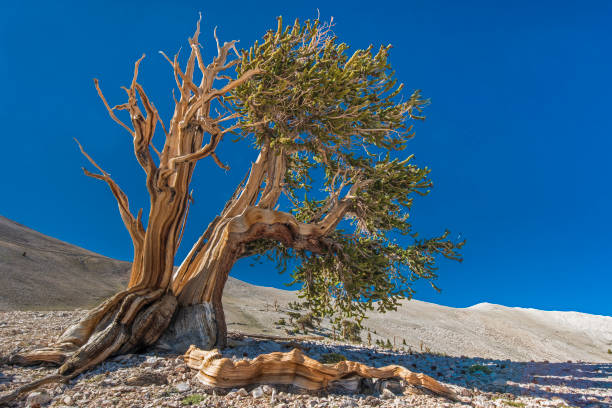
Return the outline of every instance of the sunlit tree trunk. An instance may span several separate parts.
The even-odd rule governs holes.
[[[166,57],[172,66],[180,93],[170,125],[166,129],[157,111],[137,81],[139,66],[144,56],[136,62],[131,86],[127,88],[128,102],[111,108],[95,79],[96,88],[111,118],[127,130],[133,139],[135,156],[146,174],[146,184],[150,197],[150,210],[146,230],[141,220],[142,210],[135,216],[131,213],[127,196],[107,173],[79,146],[83,154],[99,172],[95,174],[83,168],[86,175],[106,182],[117,200],[121,217],[132,239],[134,250],[134,258],[128,287],[88,313],[86,317],[66,331],[53,346],[13,356],[13,362],[24,364],[50,362],[62,365],[58,373],[67,377],[73,376],[113,355],[129,352],[154,344],[165,331],[175,316],[194,327],[199,326],[209,332],[208,343],[197,343],[204,347],[225,344],[225,324],[221,307],[221,295],[228,273],[238,256],[241,247],[223,237],[223,226],[228,223],[227,218],[219,220],[199,242],[198,254],[192,253],[178,272],[174,272],[174,260],[181,240],[191,198],[189,187],[196,162],[206,157],[212,157],[220,167],[225,168],[214,151],[225,133],[231,131],[232,127],[223,128],[220,123],[237,117],[230,113],[220,114],[214,118],[210,117],[211,103],[261,71],[251,70],[217,90],[213,86],[218,74],[236,63],[226,62],[229,52],[235,49],[233,41],[217,47],[218,55],[209,65],[204,65],[199,50],[199,22],[195,35],[190,39],[191,51],[184,73],[180,68],[177,55],[173,61]],[[196,305],[210,309],[209,319],[202,322],[186,316]],[[158,121],[162,125],[165,136],[165,145],[160,153],[152,143]],[[115,110],[127,110],[133,126],[128,126],[115,115]],[[197,86],[193,83],[196,66],[202,75],[201,83]],[[181,325],[174,324],[173,329],[180,329]],[[204,134],[211,136],[205,143]]]
[[[372,55],[371,48],[356,51],[350,59],[343,54],[346,44],[335,44],[328,26],[308,22],[283,28],[280,17],[277,30],[265,33],[264,42],[239,55],[234,41],[220,45],[215,33],[217,56],[206,66],[200,53],[199,23],[190,44],[190,55],[183,71],[177,57],[169,59],[179,93],[171,120],[167,128],[137,79],[141,58],[136,62],[126,104],[110,107],[96,79],[96,89],[111,118],[126,130],[132,138],[135,157],[145,173],[150,206],[145,229],[141,210],[134,217],[126,194],[77,141],[80,150],[98,172],[83,169],[86,175],[107,182],[133,244],[134,256],[128,287],[89,312],[82,320],[66,330],[52,346],[13,356],[12,362],[27,365],[46,361],[60,366],[57,374],[27,385],[0,399],[0,404],[45,382],[69,379],[114,355],[132,352],[154,344],[184,352],[191,344],[203,349],[225,346],[227,333],[221,298],[231,269],[238,259],[273,248],[298,256],[302,263],[295,273],[309,291],[305,292],[324,315],[332,308],[362,316],[375,300],[380,311],[394,309],[398,298],[411,296],[409,283],[418,278],[435,279],[434,255],[441,254],[450,259],[461,259],[455,250],[464,245],[441,237],[417,241],[406,249],[390,241],[386,234],[392,231],[415,237],[407,220],[413,193],[425,195],[431,186],[427,170],[391,157],[413,135],[404,122],[427,103],[415,92],[408,101],[397,103],[393,99],[400,92],[386,58],[389,46]],[[197,161],[208,158],[227,171],[216,150],[225,135],[235,131],[252,137],[259,155],[224,208],[209,225],[177,269],[175,263],[192,200],[189,188]],[[318,168],[324,171],[323,189],[328,197],[315,201],[305,198],[311,183],[309,172]],[[161,151],[152,143],[159,122],[165,137]],[[284,193],[293,206],[290,212],[278,211],[279,197]],[[353,232],[336,228],[342,219],[351,216]],[[130,115],[131,127],[119,119],[114,112],[124,110]],[[236,66],[235,78],[222,74]],[[232,50],[238,57],[227,61]]]

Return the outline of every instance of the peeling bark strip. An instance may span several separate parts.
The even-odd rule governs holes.
[[[198,371],[197,378],[205,385],[224,388],[231,388],[244,386],[252,384],[291,384],[305,389],[314,390],[325,388],[348,377],[354,376],[384,379],[397,377],[412,385],[422,387],[436,394],[454,401],[459,401],[454,392],[434,379],[422,373],[415,373],[399,365],[391,365],[379,368],[370,367],[361,363],[350,361],[344,361],[333,364],[323,364],[301,353],[298,348],[286,353],[276,352],[260,355],[251,360],[243,360],[235,362],[228,358],[223,358],[218,350],[205,351],[199,349],[192,345],[184,356],[186,363],[189,367]]]

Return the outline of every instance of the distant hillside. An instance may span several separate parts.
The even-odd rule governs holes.
[[[484,357],[503,360],[510,359],[515,361],[546,360],[553,362],[577,361],[612,362],[612,355],[607,352],[612,346],[612,317],[572,312],[544,311],[535,309],[515,308],[489,304],[481,304],[466,308],[453,308],[416,300],[404,300],[398,310],[384,314],[370,313],[364,325],[371,330],[372,343],[379,339],[400,346],[404,343],[414,351],[440,353],[452,356]],[[224,297],[224,301],[229,329],[254,333],[283,334],[282,328],[273,323],[288,315],[274,310],[275,299],[283,308],[287,303],[296,299],[295,293],[271,288],[263,288],[235,280],[229,282]],[[331,333],[329,323],[323,323],[325,335]],[[367,331],[362,333],[362,340],[367,340]]]
[[[415,351],[428,351],[455,356],[475,356],[522,361],[535,360],[563,361],[574,360],[612,362],[612,355],[606,352],[612,348],[612,317],[592,315],[574,312],[557,312],[508,307],[483,303],[469,308],[452,308],[415,300],[401,302],[402,306],[396,311],[382,315],[372,314],[365,324],[371,331],[372,341],[388,339],[399,346],[404,342]],[[114,260],[46,236],[0,216],[0,310],[62,309],[89,308],[125,286],[128,278],[130,263]],[[229,330],[258,334],[285,335],[284,327],[274,324],[282,317],[287,317],[284,311],[288,302],[298,300],[295,292],[257,286],[230,277],[225,289],[223,300]],[[330,334],[330,324],[324,322],[323,334]],[[365,331],[362,335],[364,342],[368,336]]]
[[[127,282],[131,263],[114,260],[47,236],[0,216],[0,310],[67,309],[91,307],[123,287]]]

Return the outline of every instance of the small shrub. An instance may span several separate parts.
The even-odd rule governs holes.
[[[189,406],[198,404],[204,400],[205,398],[203,395],[199,394],[193,394],[189,396],[188,396],[181,401],[181,405],[189,405]]]
[[[287,314],[289,318],[289,321],[292,325],[294,322],[294,321],[298,319],[301,315],[299,312],[296,312],[288,311]]]
[[[350,342],[356,343],[360,343],[362,340],[360,335],[361,331],[361,328],[359,324],[355,322],[347,320],[343,320],[341,323],[341,330],[343,339]]]
[[[304,331],[306,331],[306,328],[313,329],[314,329],[314,322],[312,314],[305,314],[296,319],[296,324]]]
[[[468,370],[470,374],[473,374],[479,371],[485,374],[491,374],[491,372],[492,372],[490,368],[486,366],[478,364],[476,364],[471,366],[470,366]]]
[[[612,349],[608,349],[607,352],[608,354],[612,354]]]
[[[84,380],[87,383],[98,382],[105,378],[107,376],[104,374],[99,374]]]
[[[286,328],[284,329],[286,334],[290,336],[297,334],[299,332],[295,329]]]
[[[337,363],[341,361],[345,361],[347,360],[345,356],[339,353],[331,352],[332,353],[327,353],[322,355],[321,357],[321,361],[320,362],[324,364],[333,364]]]
[[[178,393],[178,391],[175,387],[171,387],[167,389],[158,394],[158,398],[166,398],[171,396],[172,394],[177,393]]]
[[[284,318],[280,318],[277,322],[274,323],[277,325],[283,326],[286,325],[286,322]]]
[[[289,311],[285,312],[288,317],[289,323],[293,328],[296,333],[302,332],[307,335],[308,329],[312,330],[316,330],[320,325],[322,319],[314,314],[313,312],[310,312],[303,314],[299,312]],[[284,318],[281,318],[276,324],[282,325],[287,324]],[[295,307],[295,304],[291,304],[289,305]]]
[[[526,404],[522,402],[507,400],[503,400],[502,402],[507,405],[514,407],[516,407],[521,408],[526,406]]]

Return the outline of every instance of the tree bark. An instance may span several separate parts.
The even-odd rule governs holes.
[[[173,241],[177,239],[175,218],[171,220],[158,218],[150,221],[139,262],[134,262],[129,286],[88,313],[81,321],[67,329],[53,346],[13,356],[11,360],[15,364],[30,365],[43,362],[60,365],[60,373],[64,375],[77,374],[113,355],[134,352],[153,344],[163,335],[161,342],[182,353],[192,344],[204,349],[225,346],[227,333],[221,299],[224,287],[231,269],[240,255],[241,241],[231,238],[232,219],[217,219],[207,241],[205,235],[196,243],[183,263],[176,272],[165,260]],[[152,216],[157,207],[153,205]]]
[[[223,77],[220,73],[236,64],[240,59],[225,62],[236,42],[217,44],[218,54],[209,65],[204,65],[199,49],[199,21],[196,32],[190,40],[191,52],[184,72],[178,64],[178,54],[170,61],[180,93],[168,130],[163,124],[156,109],[137,80],[141,57],[135,64],[131,86],[127,88],[128,102],[111,108],[101,91],[98,81],[94,80],[97,91],[111,118],[130,133],[136,158],[146,175],[146,184],[150,197],[150,209],[146,229],[142,222],[142,209],[135,217],[130,210],[128,198],[113,179],[79,146],[83,154],[99,172],[95,174],[83,168],[86,175],[106,182],[117,202],[120,214],[133,242],[134,258],[128,287],[89,312],[82,320],[65,331],[53,346],[13,356],[13,363],[28,365],[44,362],[59,365],[58,376],[59,380],[71,378],[114,355],[137,351],[159,341],[181,353],[192,345],[205,349],[225,347],[227,332],[221,296],[230,271],[243,252],[246,244],[257,239],[274,239],[294,248],[320,252],[325,248],[325,235],[334,229],[347,210],[350,196],[338,202],[319,223],[300,224],[290,214],[272,210],[280,197],[287,168],[287,151],[272,149],[266,122],[250,123],[265,135],[257,160],[252,164],[247,180],[238,187],[222,212],[209,226],[176,271],[174,259],[179,246],[190,200],[189,186],[197,161],[210,155],[220,167],[227,169],[214,152],[226,133],[232,131],[239,125],[223,127],[222,122],[236,119],[240,114],[227,110],[211,118],[211,103],[216,100],[224,107],[222,96],[264,71],[257,68],[248,70],[219,89],[213,88],[213,83]],[[158,121],[166,135],[163,149],[159,152],[152,143]],[[115,115],[115,110],[125,110],[130,114],[131,128]],[[201,70],[202,79],[198,87],[193,82],[195,69]],[[157,154],[157,161],[153,157],[152,150]]]
[[[424,374],[413,372],[399,365],[391,365],[375,368],[355,361],[344,361],[333,364],[323,364],[305,355],[297,348],[285,353],[277,352],[266,354],[262,354],[251,360],[243,360],[236,364],[231,359],[225,358],[216,350],[209,351],[201,350],[191,346],[184,357],[189,367],[198,371],[196,378],[208,386],[227,388],[236,388],[254,384],[291,384],[310,390],[317,390],[331,387],[338,385],[346,389],[357,391],[359,381],[355,381],[355,377],[384,379],[393,378],[400,378],[407,383],[414,386],[422,387],[438,395],[454,401],[460,401],[453,390]]]
[[[248,206],[237,216],[218,216],[194,246],[178,269],[174,271],[169,260],[172,246],[178,238],[178,227],[181,217],[163,218],[156,201],[152,207],[150,224],[145,237],[141,261],[134,263],[129,287],[91,311],[83,320],[67,330],[52,347],[18,355],[13,358],[13,362],[23,364],[43,362],[61,364],[60,373],[67,375],[80,372],[113,355],[132,352],[155,343],[163,333],[162,343],[182,353],[192,344],[202,349],[225,348],[227,332],[222,303],[223,290],[233,265],[242,255],[245,244],[258,239],[270,239],[280,241],[286,246],[321,253],[326,247],[325,235],[335,226],[347,207],[346,198],[340,202],[339,211],[331,211],[320,222],[308,224],[300,223],[291,215],[284,212]],[[186,197],[164,205],[186,206]],[[169,325],[171,330],[164,334]]]

